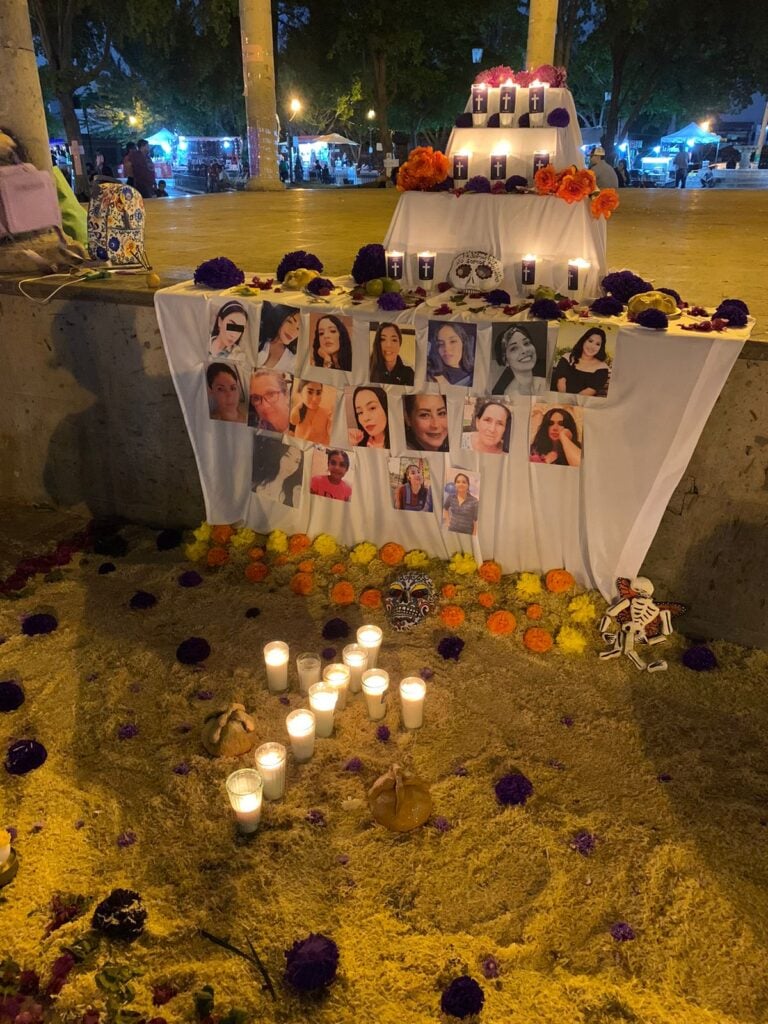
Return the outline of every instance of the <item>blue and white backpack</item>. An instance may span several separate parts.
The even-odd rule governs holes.
[[[132,267],[149,269],[150,265],[145,252],[144,239],[145,212],[143,199],[135,188],[121,183],[98,183],[89,204],[88,217],[88,247],[91,258],[105,262],[110,266],[128,268]]]

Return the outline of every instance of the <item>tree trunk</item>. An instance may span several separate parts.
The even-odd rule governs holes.
[[[26,0],[3,0],[2,37],[0,44],[0,124],[9,129],[24,145],[33,164],[40,169],[51,170],[50,150],[38,69],[33,45],[29,14]]]
[[[582,0],[560,0],[557,24],[557,31],[553,63],[557,66],[568,67],[579,13],[581,8]]]
[[[553,62],[555,46],[555,38],[557,23],[558,0],[530,0],[529,8],[528,31],[526,55],[526,68],[532,69],[544,64],[549,64]]]
[[[386,77],[387,69],[387,58],[384,52],[372,52],[373,87],[375,107],[382,147],[383,159],[392,154],[392,138],[388,120],[388,112],[389,100]]]
[[[276,104],[272,19],[270,0],[239,0],[244,88],[249,159],[249,178],[246,188],[255,191],[282,190],[284,186],[280,180],[278,169],[278,124]]]
[[[66,137],[70,145],[74,171],[73,190],[78,197],[89,195],[90,188],[84,162],[84,157],[81,152],[82,146],[82,136],[78,119],[75,112],[74,101],[72,94],[63,90],[56,93],[60,104],[61,116],[65,129]]]

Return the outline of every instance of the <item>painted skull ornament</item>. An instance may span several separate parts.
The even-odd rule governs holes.
[[[391,626],[396,630],[401,631],[416,625],[435,609],[436,601],[436,592],[432,579],[423,572],[409,571],[397,577],[390,585],[384,597],[384,604]]]
[[[503,278],[503,265],[496,257],[486,252],[474,250],[460,252],[454,259],[449,274],[449,281],[454,288],[463,291],[490,291],[501,286]]]

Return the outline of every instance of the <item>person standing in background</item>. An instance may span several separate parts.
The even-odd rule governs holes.
[[[605,151],[602,146],[597,146],[592,152],[590,159],[590,168],[594,174],[599,189],[612,188],[617,189],[619,185],[618,175],[613,167],[605,161]]]
[[[126,179],[126,183],[130,186],[134,187],[134,180],[133,157],[137,148],[135,142],[128,142],[126,146],[126,150],[123,156],[123,174]]]
[[[683,148],[680,148],[675,155],[673,162],[673,166],[675,170],[675,189],[679,184],[682,189],[685,189],[688,172],[688,159],[687,154]]]
[[[138,144],[136,151],[131,154],[131,162],[133,170],[134,187],[138,190],[142,197],[146,199],[154,196],[155,188],[155,173],[153,161],[149,155],[149,143],[143,138]]]

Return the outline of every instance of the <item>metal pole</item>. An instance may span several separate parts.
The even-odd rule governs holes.
[[[279,177],[278,162],[278,148],[279,138],[276,100],[271,7],[270,0],[239,0],[244,87],[249,158],[249,178],[245,188],[250,191],[282,190],[284,186]]]

